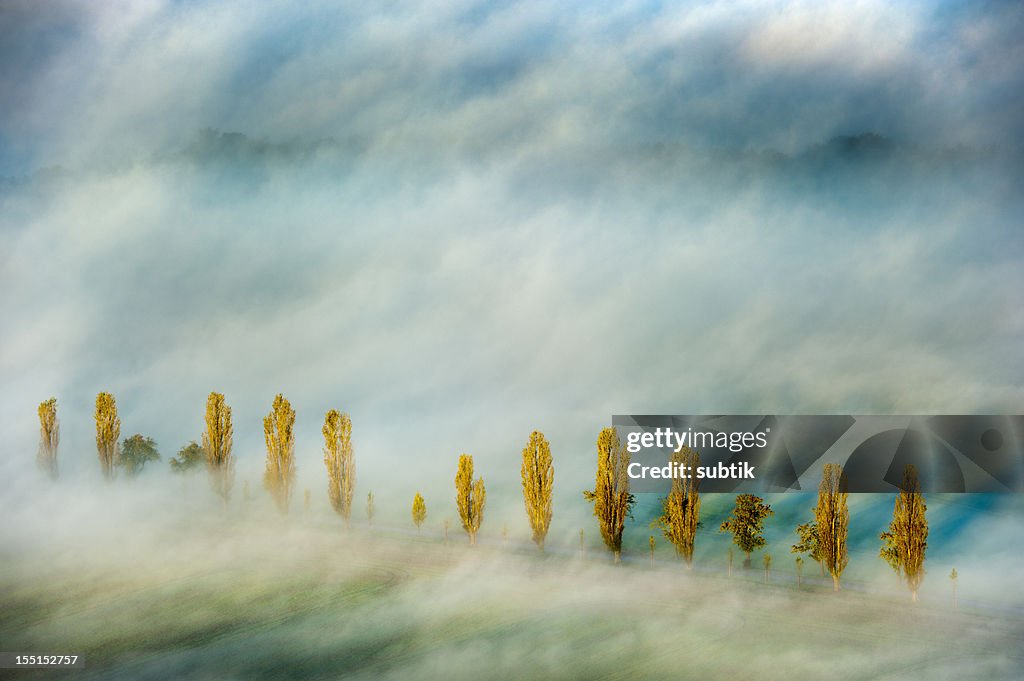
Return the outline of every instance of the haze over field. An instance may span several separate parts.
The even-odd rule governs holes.
[[[1019,503],[976,518],[960,536],[949,536],[944,504],[932,502],[936,555],[922,602],[915,605],[893,579],[851,580],[838,595],[810,564],[803,590],[796,591],[788,557],[773,535],[769,546],[779,560],[768,586],[757,569],[727,579],[723,557],[705,549],[711,531],[698,538],[697,569],[689,572],[663,548],[653,568],[638,546],[624,565],[613,567],[606,551],[590,540],[584,559],[562,544],[542,558],[521,534],[502,546],[493,527],[483,544],[471,549],[460,531],[445,545],[434,522],[421,534],[386,526],[370,531],[359,522],[350,532],[320,504],[308,519],[296,510],[285,523],[266,499],[236,503],[226,518],[201,487],[190,492],[187,484],[156,486],[139,481],[139,487],[114,486],[100,502],[93,493],[76,496],[63,484],[65,507],[45,495],[23,506],[22,514],[52,509],[52,531],[30,535],[25,515],[13,517],[0,558],[0,640],[17,649],[65,648],[86,656],[87,666],[75,678],[131,679],[188,678],[208,679],[351,678],[479,678],[481,668],[513,678],[719,678],[756,673],[758,679],[785,679],[799,673],[855,679],[1016,679],[1023,662],[1017,644],[1024,632],[1019,591],[1012,586],[1017,563],[1002,559],[996,547],[1006,540],[1019,544]],[[963,558],[960,608],[951,609],[943,557]],[[868,562],[879,563],[876,544],[869,549],[851,548],[851,574]],[[870,521],[871,510],[861,497],[851,507],[854,526]],[[714,524],[715,500],[711,497],[706,521]],[[46,678],[25,670],[18,678]],[[971,500],[959,494],[951,507]]]

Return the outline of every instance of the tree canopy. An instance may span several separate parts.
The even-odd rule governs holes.
[[[598,519],[601,535],[606,545],[613,553],[615,561],[619,562],[621,555],[622,537],[626,518],[630,516],[635,499],[630,492],[629,478],[627,472],[630,460],[629,450],[622,443],[615,428],[611,427],[602,430],[597,441],[598,466],[595,479],[595,489],[584,491],[584,497],[594,504],[593,510],[594,516]]]
[[[349,415],[332,408],[326,413],[322,432],[324,439],[324,461],[328,477],[328,494],[333,510],[342,516],[347,524],[350,520],[355,480],[354,453],[351,439],[352,423]]]
[[[411,512],[413,521],[418,531],[427,516],[427,511],[424,499],[420,493],[416,491],[413,501]]]
[[[720,525],[720,532],[732,532],[734,544],[742,550],[746,555],[745,565],[749,565],[750,555],[753,551],[764,546],[766,542],[763,533],[764,520],[768,517],[774,515],[774,511],[762,498],[752,494],[739,494],[736,499],[736,504],[731,516]]]
[[[117,443],[120,434],[121,422],[118,416],[116,402],[113,394],[102,392],[97,395],[94,416],[96,424],[96,439],[97,451],[104,477],[108,480],[113,479],[119,455]]]
[[[888,531],[881,534],[880,539],[884,542],[879,555],[906,581],[914,601],[918,601],[918,590],[923,580],[925,572],[924,563],[927,546],[928,526],[926,515],[927,506],[919,484],[916,468],[907,464],[900,490],[895,502],[893,516]]]
[[[202,468],[206,462],[206,454],[201,445],[194,441],[191,441],[180,449],[175,457],[172,457],[169,462],[172,472],[178,474],[185,474]]]
[[[482,523],[484,509],[486,502],[486,493],[483,478],[479,477],[473,480],[474,468],[472,455],[462,454],[459,459],[455,482],[457,494],[457,507],[463,527],[468,534],[471,546],[476,543],[476,536]]]
[[[122,468],[129,477],[135,477],[141,473],[146,463],[160,460],[160,455],[157,450],[156,443],[153,439],[139,434],[135,434],[125,439],[122,444],[119,457],[116,464]]]
[[[549,443],[541,432],[534,431],[522,453],[521,474],[524,502],[532,532],[532,539],[542,551],[549,528],[552,516],[553,464]]]
[[[264,475],[264,486],[268,490],[282,513],[288,513],[291,490],[295,479],[294,440],[294,428],[296,413],[291,407],[290,402],[281,394],[276,394],[271,411],[263,420],[266,449],[266,463]]]
[[[672,481],[670,494],[663,500],[662,515],[654,521],[662,530],[664,537],[674,545],[678,556],[684,559],[688,566],[692,565],[695,537],[699,525],[700,501],[698,490],[699,480],[695,477],[686,478],[674,477]],[[687,466],[691,471],[696,469],[700,462],[699,454],[690,448],[684,447],[672,453],[671,461],[683,466]]]
[[[37,457],[38,466],[53,479],[57,479],[57,454],[59,442],[59,421],[57,417],[57,398],[51,398],[39,404],[37,411],[40,423],[40,442]]]

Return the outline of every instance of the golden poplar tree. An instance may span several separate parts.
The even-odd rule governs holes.
[[[469,537],[470,545],[475,545],[477,533],[481,527],[486,500],[486,493],[482,477],[473,480],[474,469],[473,458],[468,454],[462,454],[459,459],[455,483],[457,495],[457,507],[463,526]]]
[[[655,522],[660,526],[666,539],[674,545],[677,555],[684,559],[688,567],[692,567],[695,536],[699,522],[700,502],[698,487],[699,480],[694,475],[688,479],[673,478],[669,495],[663,501],[662,515]],[[695,471],[699,463],[699,453],[687,447],[683,447],[673,453],[671,461],[680,465],[689,467],[689,471]]]
[[[824,465],[815,512],[815,521],[818,537],[818,548],[821,563],[832,577],[834,590],[840,591],[840,576],[848,563],[848,553],[847,544],[849,520],[847,481],[841,465],[828,463]]]
[[[226,510],[234,481],[234,458],[232,454],[233,439],[232,408],[227,405],[223,394],[212,392],[208,395],[205,414],[205,429],[202,438],[210,484]]]
[[[883,545],[880,554],[906,582],[911,592],[913,602],[918,600],[918,590],[925,574],[924,563],[927,546],[928,526],[926,518],[926,503],[920,489],[916,468],[908,464],[905,469],[900,491],[895,502],[893,517],[888,530],[880,535]]]
[[[523,449],[521,473],[524,503],[532,531],[532,539],[543,552],[545,539],[549,529],[552,516],[553,464],[549,443],[541,432],[535,430],[530,436],[527,446]]]
[[[264,478],[264,486],[270,493],[282,514],[288,512],[291,490],[295,477],[294,444],[294,424],[296,415],[289,402],[282,394],[276,394],[271,411],[264,419],[264,429],[267,454]]]
[[[419,531],[422,524],[425,520],[427,516],[427,511],[424,499],[420,493],[416,492],[413,500],[411,512],[413,522]]]
[[[37,462],[41,470],[45,472],[51,479],[56,479],[58,475],[57,459],[59,440],[59,421],[57,417],[57,398],[51,398],[39,404],[38,409],[38,414],[40,425],[40,442],[37,457]]]
[[[121,423],[117,413],[116,399],[110,393],[102,392],[97,395],[94,416],[96,424],[96,438],[97,450],[103,474],[108,481],[114,478],[119,452],[118,442]]]
[[[331,504],[335,511],[342,516],[348,527],[350,521],[355,479],[354,453],[351,438],[352,421],[348,415],[333,409],[327,412],[322,430],[324,438],[324,460],[329,480],[328,491]]]
[[[630,460],[630,455],[626,447],[622,444],[615,428],[611,427],[602,430],[597,441],[598,464],[594,491],[584,491],[584,497],[594,504],[593,512],[598,522],[603,541],[612,552],[616,563],[621,560],[622,536],[626,519],[630,514],[635,499],[629,490],[629,479],[627,471]]]

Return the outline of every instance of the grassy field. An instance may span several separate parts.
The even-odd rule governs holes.
[[[526,546],[496,542],[470,549],[454,531],[448,545],[433,533],[408,534],[389,528],[341,530],[337,524],[293,521],[185,524],[150,534],[97,539],[2,554],[0,573],[0,640],[7,651],[84,654],[87,667],[72,671],[6,671],[7,678],[156,679],[642,679],[1019,679],[1024,672],[1024,618],[1018,613],[934,603],[910,604],[906,598],[854,589],[837,594],[812,582],[800,588],[781,574],[765,585],[762,571],[688,571],[670,560],[612,566],[600,552],[537,554]]]

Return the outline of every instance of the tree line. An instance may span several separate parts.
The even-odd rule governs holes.
[[[848,564],[849,518],[847,480],[840,464],[824,464],[812,520],[794,528],[799,541],[792,545],[799,585],[805,556],[818,563],[822,574],[830,575],[835,592],[840,590],[841,576]],[[591,503],[602,540],[617,563],[621,561],[623,535],[635,501],[627,472],[631,456],[614,427],[602,429],[596,442],[597,464],[594,489],[582,492]],[[880,534],[880,555],[906,584],[915,602],[923,579],[928,530],[927,509],[914,466],[906,467],[888,530]],[[207,399],[201,445],[192,440],[170,462],[171,470],[180,473],[205,466],[211,488],[226,509],[234,487],[233,414],[222,393],[211,392]],[[101,391],[95,401],[96,448],[102,474],[109,482],[121,469],[129,478],[139,474],[147,462],[160,460],[155,441],[138,433],[120,441],[121,424],[114,395]],[[289,510],[295,479],[295,411],[282,393],[277,395],[263,420],[266,452],[263,485],[282,514]],[[523,500],[534,543],[543,552],[552,517],[554,470],[550,444],[541,431],[532,432],[522,452],[521,476]],[[335,408],[325,414],[323,426],[323,459],[327,475],[327,494],[332,508],[349,526],[356,479],[351,417]],[[701,507],[698,479],[673,478],[668,495],[661,501],[661,513],[653,522],[687,567],[692,567]],[[760,496],[740,493],[729,516],[721,524],[718,531],[732,535],[732,542],[744,555],[744,567],[749,569],[753,552],[765,547],[764,523],[775,511]],[[475,545],[487,505],[484,478],[475,475],[472,455],[460,455],[455,474],[456,508],[470,544]],[[57,457],[60,438],[55,397],[39,404],[40,441],[37,458],[40,468],[53,479],[58,475]],[[693,470],[700,464],[699,453],[685,446],[672,454],[672,461]],[[427,518],[426,502],[418,490],[411,505],[412,520],[418,531]],[[373,492],[367,494],[366,513],[371,525],[375,509]],[[772,562],[770,553],[761,555],[767,581]],[[652,562],[656,541],[651,534],[649,544]],[[733,552],[729,550],[729,571],[732,575]],[[956,570],[950,574],[955,590]],[[443,523],[447,542],[448,520]],[[310,503],[307,489],[304,504]],[[584,532],[580,530],[581,552]]]
[[[797,576],[801,579],[804,553],[819,564],[823,573],[831,576],[835,592],[840,590],[841,576],[849,561],[848,549],[849,517],[847,479],[840,464],[826,463],[823,471],[812,521],[797,526],[798,542],[790,548],[796,555]],[[888,530],[882,533],[880,555],[906,584],[914,601],[918,601],[918,591],[925,574],[924,565],[928,533],[925,502],[914,465],[907,465],[905,470]],[[584,497],[593,502],[602,538],[616,561],[620,560],[624,527],[635,500],[629,489],[628,469],[631,454],[619,439],[615,428],[605,428],[597,440],[598,465],[594,490],[584,492]],[[688,566],[692,566],[694,545],[700,521],[699,478],[673,478],[669,494],[662,500],[662,514],[653,521]],[[752,552],[765,547],[764,522],[775,512],[763,499],[755,494],[739,494],[731,514],[720,524],[719,531],[731,534],[733,544],[744,553],[744,568],[750,568]],[[695,469],[699,464],[699,454],[686,446],[672,454],[672,461]],[[773,557],[766,553],[762,556],[767,580]],[[653,559],[655,540],[652,534],[648,542]],[[957,575],[954,569],[950,576],[955,588]],[[732,574],[732,553],[730,549],[729,570]]]

